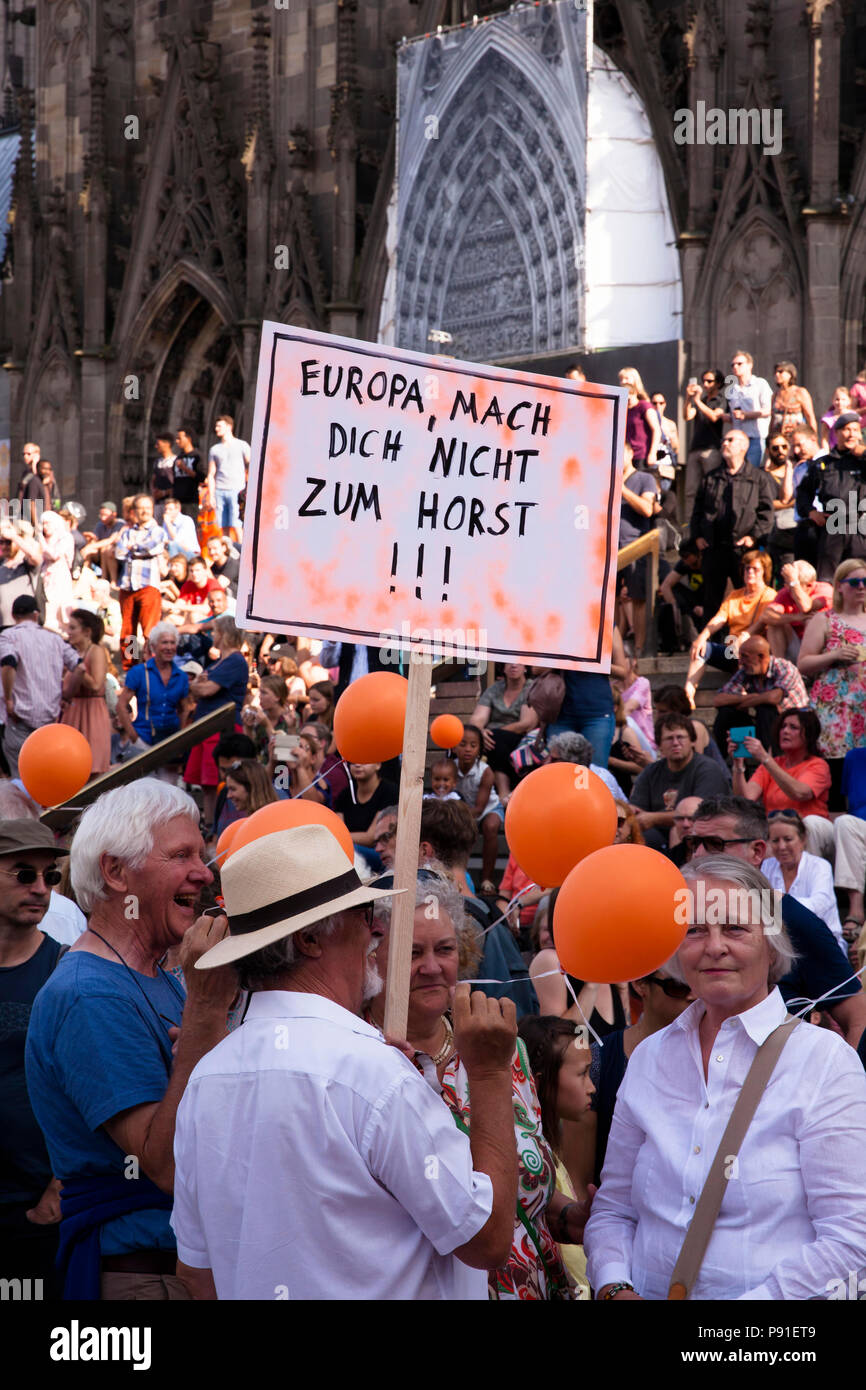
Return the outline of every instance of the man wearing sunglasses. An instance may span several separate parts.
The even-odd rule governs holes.
[[[832,991],[835,998],[818,1006],[831,1014],[851,1046],[856,1048],[866,1029],[866,998],[858,981],[845,982],[851,974],[851,968],[829,929],[821,919],[788,893],[781,898],[781,917],[798,957],[794,967],[778,984],[784,999],[817,999]],[[704,800],[695,813],[693,833],[686,841],[695,859],[706,854],[732,855],[759,868],[768,853],[768,823],[762,808],[743,797],[725,796]]]
[[[55,847],[53,833],[39,822],[23,819],[0,821],[0,1072],[4,1079],[0,1091],[0,1278],[42,1278],[44,1295],[51,1298],[60,1212],[58,1186],[52,1175],[47,1148],[30,1104],[25,1077],[25,1042],[32,1002],[55,968],[62,945],[39,928],[48,907],[52,888],[61,879],[57,856],[67,853]]]

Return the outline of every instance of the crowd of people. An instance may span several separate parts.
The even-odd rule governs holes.
[[[0,780],[0,1055],[0,1275],[43,1278],[47,1296],[95,1299],[665,1299],[678,1278],[693,1299],[828,1299],[853,1269],[866,1274],[866,1002],[858,976],[866,951],[866,553],[819,519],[859,475],[860,417],[841,387],[820,423],[791,362],[778,363],[774,391],[738,350],[729,382],[715,369],[687,386],[689,525],[675,513],[680,441],[661,393],[648,396],[635,369],[620,373],[629,394],[621,544],[661,523],[680,547],[659,596],[689,667],[682,682],[653,690],[640,661],[653,610],[640,561],[622,573],[610,676],[506,663],[480,691],[456,748],[429,759],[420,828],[406,1038],[384,1038],[400,763],[344,763],[333,738],[335,704],[350,682],[382,666],[377,648],[246,631],[235,614],[248,448],[223,416],[205,465],[188,430],[159,437],[150,491],[101,508],[96,530],[49,492],[37,446],[27,445],[21,499],[34,515],[0,527],[0,665],[5,779]],[[507,847],[505,810],[520,780],[548,762],[573,762],[606,783],[617,807],[616,844],[647,845],[680,868],[691,897],[680,949],[649,975],[610,984],[564,973],[556,951],[558,894],[532,882]],[[88,737],[96,777],[229,704],[228,726],[138,777],[95,798],[68,837],[48,830],[18,774],[17,755],[31,730],[61,719]],[[695,1208],[755,1058],[771,1040],[782,1048],[766,1096],[745,1128],[705,1254],[683,1275]],[[292,796],[335,812],[346,839],[315,823],[276,830],[224,854],[227,829]],[[707,665],[725,671],[710,729],[696,714],[698,684]],[[715,891],[740,905],[712,919],[697,906]]]

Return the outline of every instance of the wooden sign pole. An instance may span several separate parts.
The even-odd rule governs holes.
[[[408,890],[393,899],[389,945],[384,1031],[390,1037],[404,1039],[406,1034],[421,818],[433,661],[428,657],[420,660],[416,652],[410,658],[394,867],[394,888]]]

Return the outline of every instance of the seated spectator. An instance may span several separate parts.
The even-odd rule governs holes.
[[[458,770],[457,790],[474,815],[482,835],[482,880],[479,891],[482,896],[496,896],[496,887],[493,876],[498,849],[498,837],[504,823],[504,809],[494,785],[493,771],[482,761],[483,732],[471,724],[466,724],[463,736],[455,751]]]
[[[348,790],[349,779],[345,764],[337,752],[329,752],[333,736],[332,731],[326,725],[310,720],[303,724],[300,731],[303,734],[310,734],[316,741],[321,756],[317,759],[316,772],[324,775],[331,792],[332,802],[334,805],[342,793]]]
[[[567,762],[586,767],[598,776],[615,798],[625,801],[627,797],[610,771],[592,762],[592,746],[583,734],[567,732],[553,736],[549,742],[549,759],[550,763]]]
[[[546,890],[535,885],[520,867],[512,853],[510,853],[494,907],[497,915],[505,912],[511,900],[521,894],[519,901],[510,913],[509,922],[511,928],[517,932],[521,941],[526,941],[536,913],[537,905],[545,894]]]
[[[829,765],[817,752],[821,729],[817,716],[812,709],[792,709],[776,716],[769,741],[775,753],[771,755],[757,738],[744,741],[750,756],[760,764],[748,783],[745,778],[745,758],[734,758],[732,786],[735,795],[762,802],[766,813],[780,809],[794,809],[803,817],[828,818],[828,799],[830,784]]]
[[[218,836],[231,823],[249,816],[279,799],[267,770],[256,759],[234,760],[228,767],[225,776],[225,803],[215,825]]]
[[[651,687],[647,678],[639,674],[639,662],[632,652],[626,648],[627,676],[623,682],[622,695],[626,717],[632,718],[637,728],[647,741],[651,750],[655,753],[653,704]]]
[[[163,596],[164,608],[168,608],[177,603],[181,589],[188,579],[189,565],[187,558],[181,554],[176,554],[170,557],[168,564],[168,577],[159,585]]]
[[[693,710],[682,686],[674,685],[667,685],[657,690],[654,695],[656,722],[663,714],[676,713],[692,718]],[[710,757],[728,774],[728,766],[722,753],[716,744],[705,724],[699,719],[692,719],[696,733],[695,751]]]
[[[202,557],[198,555],[189,560],[188,571],[188,578],[180,588],[178,600],[180,604],[196,607],[208,604],[210,594],[221,587],[218,581],[209,575],[206,563]],[[189,521],[190,517],[183,519]]]
[[[657,604],[660,648],[663,654],[671,654],[689,649],[697,636],[696,622],[704,618],[704,610],[701,600],[703,581],[701,551],[695,540],[683,540],[679,548],[679,558],[659,585]]]
[[[430,770],[431,791],[425,794],[424,799],[431,797],[443,800],[462,800],[457,789],[458,771],[456,763],[447,757],[443,756],[434,763]]]
[[[769,742],[778,714],[787,710],[807,708],[809,701],[803,681],[796,666],[785,659],[771,656],[769,643],[763,636],[755,636],[741,643],[738,652],[738,670],[713,697],[713,703],[719,712],[714,723],[714,738],[720,748],[726,748],[730,729],[754,724],[757,739]]]
[[[207,541],[206,552],[212,575],[236,597],[239,574],[239,559],[225,537],[213,536]]]
[[[762,862],[761,869],[773,888],[790,895],[824,921],[836,939],[841,951],[845,951],[834,890],[832,870],[825,860],[806,851],[806,826],[796,810],[783,809],[769,812],[768,817],[771,855]]]
[[[644,844],[645,840],[636,814],[632,808],[625,800],[616,799],[617,813],[617,827],[615,844],[627,843]]]
[[[584,1025],[588,1022],[590,1029],[601,1038],[627,1025],[627,994],[625,984],[592,983],[578,979],[563,971],[555,947],[540,950],[530,963],[529,974],[537,994],[540,1014],[565,1018],[575,1025]],[[559,894],[558,888],[551,894],[550,913],[552,932],[555,940],[556,907]]]
[[[693,720],[672,713],[656,720],[656,734],[660,755],[659,759],[644,769],[635,782],[631,794],[631,804],[638,809],[638,818],[648,846],[662,851],[666,848],[668,832],[673,823],[674,806],[682,797],[723,795],[729,788],[728,778],[715,761],[694,751],[695,730]]]
[[[216,838],[216,824],[224,808],[226,797],[225,777],[231,764],[239,760],[247,760],[255,757],[255,749],[251,739],[244,734],[231,732],[220,735],[212,755],[212,759],[217,775],[217,786],[214,819],[206,831],[209,840]]]
[[[183,513],[180,501],[172,497],[165,499],[162,525],[168,538],[167,551],[168,555],[182,555],[189,559],[199,555],[200,551],[195,521],[190,516]]]
[[[67,1299],[185,1299],[175,1275],[177,1254],[170,1219],[174,1173],[173,1141],[177,1108],[195,1064],[225,1036],[228,1010],[238,988],[234,972],[209,977],[193,968],[197,959],[227,932],[226,918],[196,917],[200,895],[214,877],[203,861],[198,806],[180,789],[147,778],[105,794],[85,810],[71,847],[72,884],[89,925],[41,989],[32,1011],[26,1046],[27,1090],[50,1155],[52,1172],[61,1182],[60,1268]],[[158,965],[169,948],[179,946],[187,991]]]
[[[747,550],[742,557],[743,588],[731,591],[717,612],[704,627],[692,647],[690,664],[684,689],[693,709],[696,690],[706,664],[727,671],[734,669],[739,644],[762,628],[764,611],[776,596],[776,591],[770,587],[772,564],[768,553],[756,550]],[[727,627],[727,636],[725,642],[709,640],[720,631]]]
[[[648,765],[655,760],[655,756],[641,743],[636,732],[631,726],[633,722],[630,717],[626,716],[622,697],[618,690],[614,690],[614,710],[616,725],[616,737],[612,745],[608,761],[608,771],[615,777],[626,793],[625,800],[630,793],[634,778]]]
[[[319,680],[309,686],[307,700],[308,719],[324,725],[333,733],[333,718],[335,703],[335,689],[333,683],[329,680]]]
[[[781,917],[798,957],[779,984],[784,1000],[824,999],[818,1007],[833,1019],[850,1045],[856,1047],[866,1027],[866,997],[858,980],[849,980],[851,970],[827,925],[810,910],[787,893],[781,898]],[[691,846],[693,859],[705,854],[733,855],[758,868],[769,853],[768,822],[760,805],[738,796],[725,796],[705,800],[696,811]]]
[[[245,731],[253,739],[260,761],[267,764],[269,753],[269,741],[276,732],[293,733],[297,731],[297,717],[294,707],[288,705],[288,692],[286,683],[281,677],[265,676],[260,680],[258,705],[252,703],[244,706],[241,718]]]
[[[702,798],[695,796],[681,798],[674,807],[673,825],[670,834],[667,855],[679,868],[691,858],[691,850],[689,846],[689,838],[693,833],[694,817]]]
[[[375,834],[373,827],[376,814],[380,809],[396,802],[398,798],[398,787],[380,778],[381,763],[360,764],[352,762],[349,769],[352,780],[354,797],[348,788],[337,798],[334,808],[344,821],[356,846],[360,849],[364,858],[377,865],[373,845]]]
[[[241,732],[240,713],[246,698],[249,673],[247,662],[241,651],[244,635],[232,618],[224,615],[213,621],[213,637],[219,656],[215,663],[190,681],[190,694],[197,701],[193,714],[194,721],[212,713],[231,700],[235,707],[235,732]],[[219,740],[220,734],[213,734],[191,750],[184,773],[187,784],[201,786],[206,825],[214,823],[217,782],[213,753]]]
[[[495,681],[482,694],[468,722],[482,732],[483,748],[494,775],[494,783],[500,798],[506,803],[515,779],[515,773],[509,757],[525,735],[538,725],[538,717],[528,701],[532,681],[528,679],[526,666],[518,663],[505,663],[503,678]]]
[[[283,758],[279,757],[275,746],[276,736],[272,734],[270,741],[268,767],[277,787],[292,798],[304,799],[331,808],[331,792],[326,779],[321,776],[321,756],[318,742],[312,734],[300,733],[297,747]]]
[[[775,599],[764,611],[765,634],[773,655],[796,662],[807,620],[819,612],[832,607],[833,585],[817,580],[816,568],[805,560],[797,560],[790,564],[783,565],[781,573],[786,585],[778,591]]]
[[[80,552],[82,562],[96,566],[103,575],[115,586],[117,581],[117,564],[114,554],[115,541],[123,527],[123,522],[118,516],[116,503],[105,501],[99,507],[98,518],[93,531],[84,531],[83,536],[85,543]]]
[[[389,871],[393,869],[396,844],[396,836],[398,816],[398,807],[394,805],[383,809],[378,812],[374,821],[374,836],[373,847],[378,854],[384,870]]]

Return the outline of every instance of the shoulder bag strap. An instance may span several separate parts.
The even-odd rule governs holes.
[[[151,712],[151,702],[148,660],[145,660],[144,666],[145,674],[146,690],[147,712],[146,716],[150,727],[151,739],[154,742],[156,737]]]
[[[683,1300],[687,1298],[699,1272],[722,1202],[727,1184],[726,1170],[731,1158],[737,1155],[755,1112],[785,1045],[800,1020],[789,1017],[787,1021],[777,1027],[758,1049],[735,1104],[720,1144],[714,1158],[674,1268],[668,1294],[668,1300]]]

